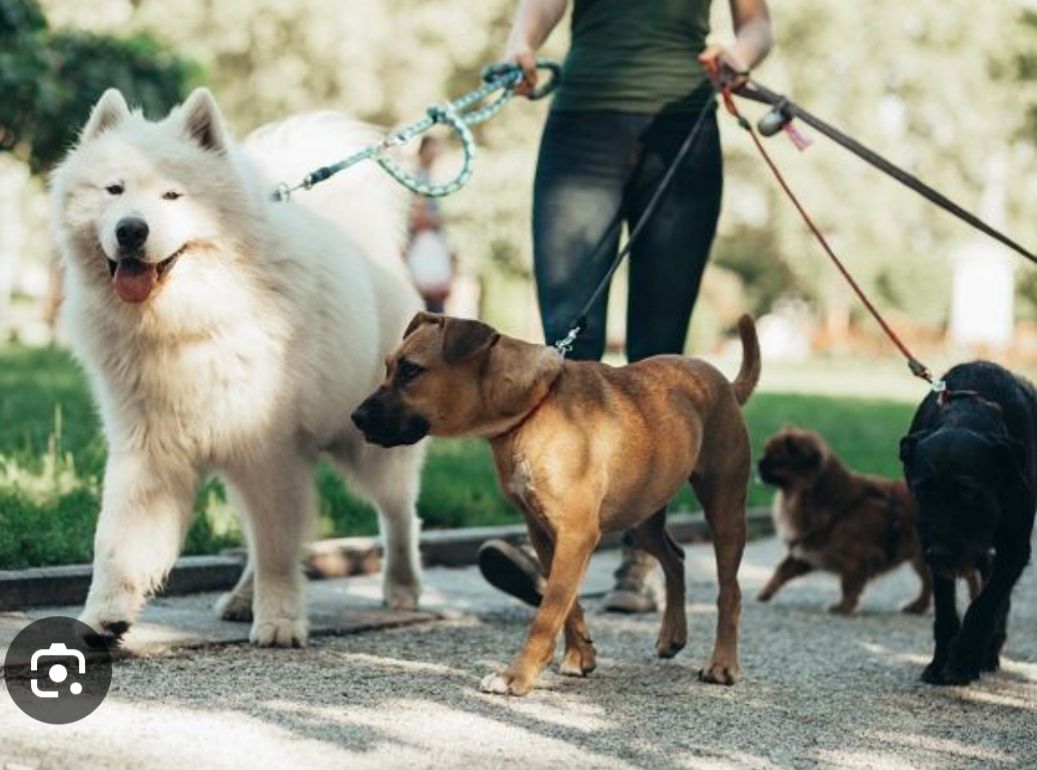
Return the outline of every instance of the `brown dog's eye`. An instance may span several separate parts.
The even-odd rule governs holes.
[[[405,384],[413,380],[426,370],[422,367],[407,359],[402,359],[397,363],[396,370],[396,379],[399,384]]]

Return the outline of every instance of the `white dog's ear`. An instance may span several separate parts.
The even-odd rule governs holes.
[[[108,88],[95,105],[80,137],[85,141],[95,138],[118,124],[131,114],[125,99],[119,90],[114,88]]]
[[[224,152],[227,146],[227,138],[222,116],[211,92],[205,88],[197,88],[189,96],[181,108],[181,120],[187,135],[204,149],[219,153]]]

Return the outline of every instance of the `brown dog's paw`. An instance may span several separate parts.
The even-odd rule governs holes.
[[[766,590],[761,590],[756,596],[757,601],[766,603],[773,597],[774,593]]]
[[[848,616],[854,613],[855,605],[849,605],[844,602],[839,602],[828,606],[827,611],[831,614]]]
[[[734,685],[738,679],[739,671],[737,664],[731,665],[726,665],[713,662],[706,668],[700,670],[698,676],[701,682],[712,684],[722,684],[728,686]]]
[[[532,688],[532,681],[526,681],[507,671],[491,674],[484,677],[480,684],[480,690],[485,693],[500,695],[507,695],[522,696],[528,694]]]
[[[660,632],[656,645],[656,652],[658,657],[666,659],[673,657],[685,647],[687,640],[686,628],[670,631],[664,628]]]
[[[566,650],[558,670],[559,674],[566,676],[582,677],[592,672],[596,667],[596,655],[593,646],[588,644]]]

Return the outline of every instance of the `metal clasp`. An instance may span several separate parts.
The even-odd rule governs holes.
[[[554,347],[564,358],[571,352],[573,345],[581,330],[579,326],[574,326],[569,331],[565,337],[555,342]]]

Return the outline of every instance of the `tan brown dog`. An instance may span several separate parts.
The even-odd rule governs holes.
[[[868,581],[908,561],[921,579],[920,594],[902,607],[903,612],[924,614],[931,601],[931,574],[923,559],[915,528],[916,504],[903,481],[856,473],[845,467],[819,434],[790,425],[769,439],[757,467],[762,481],[778,487],[774,505],[775,526],[789,551],[757,598],[766,602],[788,581],[817,569],[840,574],[842,599],[828,608],[832,613],[852,614]],[[970,582],[970,591],[979,587]]]
[[[739,672],[737,642],[741,604],[737,575],[746,537],[745,501],[751,468],[749,443],[740,408],[752,394],[761,369],[754,323],[747,315],[738,323],[744,352],[741,368],[733,383],[705,361],[675,356],[656,356],[625,367],[564,360],[554,349],[503,336],[484,323],[419,313],[408,327],[402,345],[388,358],[386,381],[352,415],[369,441],[386,446],[415,442],[426,436],[483,436],[491,441],[502,490],[525,515],[531,539],[547,575],[546,590],[523,648],[506,669],[482,680],[484,692],[525,695],[553,654],[556,638],[564,623],[565,651],[560,673],[582,677],[595,668],[595,652],[576,596],[590,557],[604,531],[633,530],[640,546],[660,559],[666,578],[666,605],[656,649],[661,658],[674,656],[687,642],[683,553],[665,529],[665,507],[686,480],[692,482],[713,533],[719,586],[717,632],[713,655],[699,677],[706,682],[733,684]]]

